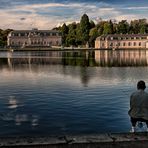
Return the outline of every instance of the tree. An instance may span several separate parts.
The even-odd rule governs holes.
[[[90,38],[89,39],[89,43],[91,47],[94,47],[95,40],[99,35],[98,30],[95,26],[95,28],[92,28],[89,33]]]
[[[91,19],[90,24],[90,29],[94,28],[95,26],[94,20],[93,22]]]
[[[65,47],[66,44],[66,40],[68,33],[69,29],[65,23],[64,23],[61,28],[60,30],[62,34],[62,42]]]
[[[0,29],[0,46],[3,47],[7,45],[7,38],[8,34],[12,31],[12,29],[8,29],[4,30]]]
[[[69,29],[68,34],[66,40],[66,45],[69,46],[71,45],[76,46],[76,28],[77,26],[75,22],[69,25],[68,26]]]
[[[96,27],[98,30],[98,34],[99,36],[103,34],[104,28],[104,24],[107,22],[105,21],[100,21],[96,26]]]
[[[89,40],[89,34],[90,26],[89,17],[85,14],[81,17],[79,29],[78,32],[80,37],[81,36],[80,38],[83,45],[85,45]]]
[[[122,34],[120,33],[124,34],[129,33],[129,25],[127,21],[128,20],[122,20],[122,21],[118,23],[117,28],[117,33]]]
[[[139,19],[139,21],[140,33],[143,34],[147,32],[147,20],[145,19]]]
[[[105,23],[104,26],[103,34],[107,35],[108,34],[113,34],[113,24],[111,20],[110,21]]]

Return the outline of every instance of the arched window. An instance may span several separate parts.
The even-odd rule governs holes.
[[[139,46],[141,46],[141,42],[139,42]]]

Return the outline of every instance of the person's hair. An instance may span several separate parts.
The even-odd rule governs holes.
[[[142,80],[140,80],[137,84],[137,89],[143,89],[143,91],[146,87],[145,82]]]

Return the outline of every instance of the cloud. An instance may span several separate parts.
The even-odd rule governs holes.
[[[90,18],[90,19],[101,18],[108,20],[109,19],[113,19],[120,20],[125,19],[129,20],[131,19],[146,18],[148,15],[148,11],[147,6],[132,7],[131,5],[130,7],[123,5],[113,5],[106,2],[94,2],[90,3],[86,2],[68,2],[68,1],[64,3],[55,2],[41,3],[34,3],[37,1],[33,0],[34,4],[28,4],[28,0],[23,3],[23,0],[19,1],[20,0],[15,0],[15,3],[11,2],[11,7],[7,6],[5,6],[6,4],[3,0],[1,1],[5,4],[1,10],[0,8],[0,20],[2,20],[0,26],[0,28],[5,29],[9,28],[16,29],[30,29],[36,27],[40,29],[50,29],[57,26],[58,24],[62,24],[65,22],[70,22],[79,21],[81,16],[85,13],[87,13]],[[6,0],[7,2],[10,0]]]

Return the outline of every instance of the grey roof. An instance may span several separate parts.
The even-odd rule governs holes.
[[[11,32],[16,33],[23,33],[34,32],[38,32],[47,33],[45,32],[52,33],[58,33],[60,31],[54,30],[14,30]]]
[[[114,38],[118,37],[116,38],[121,37],[121,38],[124,37],[122,38],[129,37],[147,37],[148,35],[148,34],[110,34],[106,35],[102,35],[96,38],[96,40],[98,40],[102,38],[109,39],[111,37],[116,37]]]
[[[51,33],[56,34],[57,32],[59,37],[60,36],[62,35],[60,31],[54,30],[39,30],[35,29],[33,30],[15,30],[10,32],[8,36],[15,35],[13,36],[18,36],[20,34],[22,36],[24,36],[28,35],[26,36],[31,35],[35,35],[46,36],[50,36]]]

